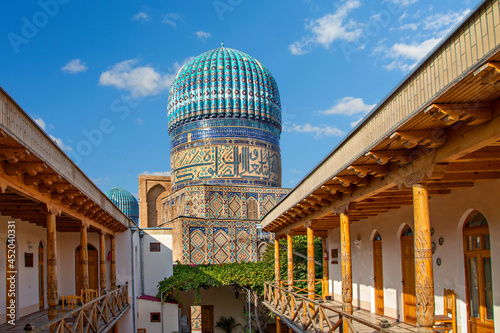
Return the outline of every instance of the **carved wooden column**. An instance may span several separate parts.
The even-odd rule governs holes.
[[[100,281],[101,294],[102,296],[105,291],[106,287],[106,267],[105,246],[105,233],[102,231],[100,231],[99,234],[100,260]]]
[[[57,263],[56,240],[56,218],[55,214],[49,213],[47,216],[47,301],[49,307],[54,307],[58,305],[57,284],[58,286],[57,275]]]
[[[88,261],[87,228],[83,223],[80,228],[80,260],[81,270],[80,285],[82,290],[90,289],[89,288],[88,265]],[[77,289],[77,294],[81,293]]]
[[[115,290],[116,288],[116,271],[115,252],[115,237],[113,234],[111,237],[110,235],[111,247],[111,254],[110,273],[110,286],[111,290]]]
[[[341,260],[342,282],[342,291],[343,311],[347,312],[352,313],[352,276],[351,255],[350,232],[349,218],[346,212],[340,214],[341,240]]]
[[[314,243],[313,230],[311,227],[307,227],[307,265],[308,287],[308,298],[315,300],[315,270],[314,247]]]
[[[328,263],[327,254],[327,238],[323,238],[322,241],[322,245],[323,265],[323,284],[322,288],[323,292],[323,298],[324,298],[329,295],[328,285],[329,277]]]
[[[292,239],[293,239],[291,235],[287,235],[287,255],[288,283],[288,290],[292,292],[293,292],[294,278],[294,273],[293,268],[294,270],[293,259],[293,246]]]
[[[413,187],[414,211],[414,228],[415,236],[414,241],[415,263],[416,285],[416,307],[417,323],[420,327],[418,332],[432,332],[435,321],[434,285],[433,272],[432,253],[428,197],[427,185],[421,184],[415,184]]]
[[[275,249],[275,285],[280,286],[280,259],[279,246],[279,242],[276,238],[274,241]]]

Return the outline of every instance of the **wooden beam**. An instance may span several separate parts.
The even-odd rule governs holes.
[[[31,176],[34,176],[41,172],[47,168],[47,165],[44,163],[17,163],[15,164],[6,164],[5,167],[5,172],[7,175],[14,176],[18,176],[23,174],[26,173]]]
[[[350,172],[351,171],[355,172],[357,176],[363,178],[367,176],[367,175],[371,175],[375,177],[382,177],[388,174],[389,170],[387,166],[388,165],[370,164],[365,164],[361,165],[352,165],[347,168]]]
[[[433,129],[435,130],[412,131],[397,131],[393,133],[390,137],[390,139],[397,139],[402,143],[405,148],[410,149],[414,148],[418,145],[423,146],[429,148],[433,148],[441,146],[446,142],[446,137],[445,133],[443,129]]]
[[[332,178],[334,179],[332,180],[339,182],[342,186],[347,187],[351,186],[352,185],[361,186],[365,186],[369,184],[371,180],[367,177],[363,178],[361,178],[357,176],[336,176]]]
[[[352,277],[351,254],[350,229],[349,216],[345,213],[340,213],[341,239],[341,262],[342,284],[342,310],[348,313],[352,313]],[[344,322],[344,331],[345,333],[349,332],[348,326],[346,322]]]
[[[392,151],[386,150],[382,150],[378,151],[370,151],[364,155],[375,160],[379,164],[384,165],[390,163],[388,162],[393,162],[401,165],[405,165],[411,162],[410,152],[406,150],[401,151],[397,150]]]
[[[491,120],[492,118],[492,107],[491,103],[484,103],[472,102],[470,103],[466,103],[458,104],[460,103],[446,104],[434,104],[425,109],[424,113],[430,115],[439,120],[446,125],[450,125],[456,122],[461,121],[469,125],[479,125]]]
[[[314,246],[314,233],[312,227],[306,227],[307,233],[307,277],[308,285],[307,283],[308,289],[308,298],[314,300],[315,298],[315,269]]]
[[[29,150],[28,150],[24,148],[20,148],[16,147],[17,148],[0,148],[0,161],[6,161],[12,164],[16,164],[19,160],[24,158],[30,154]]]

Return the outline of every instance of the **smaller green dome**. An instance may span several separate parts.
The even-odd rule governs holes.
[[[139,207],[137,199],[128,191],[117,186],[106,192],[107,197],[126,215],[136,223],[140,222],[139,221]]]

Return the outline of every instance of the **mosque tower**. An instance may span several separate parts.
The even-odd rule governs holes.
[[[223,46],[204,53],[187,62],[176,75],[170,89],[167,109],[169,134],[171,141],[171,173],[168,190],[154,197],[147,205],[147,214],[156,209],[158,218],[155,225],[171,228],[173,236],[173,260],[188,264],[218,264],[236,262],[256,261],[261,249],[257,229],[260,219],[282,199],[290,190],[281,188],[281,157],[280,152],[281,112],[280,99],[277,85],[270,71],[251,55]],[[141,205],[147,201],[147,188],[160,180],[141,176],[140,180]]]
[[[170,89],[168,104],[168,129],[171,140],[171,163],[172,191],[176,191],[186,186],[202,184],[277,187],[281,187],[281,160],[279,144],[281,129],[281,112],[280,99],[277,84],[270,72],[257,60],[250,55],[222,46],[204,53],[187,62],[178,72]]]

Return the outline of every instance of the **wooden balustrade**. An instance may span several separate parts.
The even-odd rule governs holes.
[[[284,323],[297,332],[311,330],[317,333],[322,332],[333,332],[338,329],[341,333],[343,330],[343,323],[347,323],[348,329],[352,332],[357,332],[352,323],[354,321],[374,330],[382,332],[389,332],[387,322],[382,322],[378,325],[364,319],[334,307],[326,305],[321,301],[312,300],[305,296],[294,292],[291,292],[285,288],[275,285],[274,282],[264,282],[264,301],[261,303],[268,308],[278,316]],[[332,312],[339,317],[334,320],[328,317]]]
[[[293,280],[293,285],[290,285],[289,282],[285,281],[280,281],[280,287],[286,288],[287,289],[297,294],[306,295],[308,295],[309,292],[307,282],[308,284],[308,280]],[[317,279],[316,281],[315,279],[315,286],[321,285],[321,290],[322,290],[321,294],[315,293],[315,299],[322,299],[324,300],[327,295],[327,293],[325,293],[325,282],[327,288],[328,284],[328,280],[321,279]]]
[[[50,321],[45,325],[38,327],[29,324],[23,329],[27,332],[37,333],[49,330],[55,333],[61,333],[92,332],[97,333],[106,331],[115,325],[118,320],[130,307],[128,300],[128,285],[126,285],[108,292],[102,296],[73,310],[68,312],[63,316]]]

